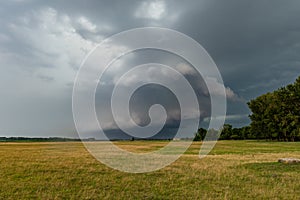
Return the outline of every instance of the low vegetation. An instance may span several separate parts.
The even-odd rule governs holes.
[[[213,151],[205,159],[199,159],[198,154],[201,143],[196,141],[183,156],[171,165],[158,171],[142,174],[129,174],[111,169],[100,163],[90,155],[80,142],[7,143],[0,143],[0,199],[300,199],[300,165],[295,164],[289,165],[278,163],[277,160],[282,157],[293,157],[300,158],[300,143],[249,141],[219,141]],[[144,152],[152,151],[166,145],[167,142],[159,141],[123,141],[114,143],[129,151]]]

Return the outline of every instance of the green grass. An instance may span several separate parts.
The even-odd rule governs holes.
[[[0,199],[300,199],[300,164],[289,165],[277,163],[278,158],[285,157],[293,157],[300,158],[300,143],[285,143],[254,141],[220,141],[209,155],[203,159],[198,159],[198,154],[201,143],[194,143],[188,151],[181,158],[171,165],[158,171],[144,174],[132,174],[120,172],[109,168],[94,159],[79,142],[53,143],[0,143]],[[122,148],[136,152],[147,152],[163,147],[167,142],[154,141],[156,142],[135,141],[133,142],[115,142]]]

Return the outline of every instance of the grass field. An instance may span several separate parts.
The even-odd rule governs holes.
[[[144,174],[129,174],[113,170],[100,163],[91,156],[80,142],[50,143],[0,143],[0,199],[300,199],[300,165],[295,164],[289,165],[277,163],[277,159],[283,157],[293,157],[300,158],[300,143],[288,143],[253,141],[220,141],[209,155],[203,159],[198,159],[198,153],[201,143],[194,143],[188,151],[181,158],[171,165],[158,171]],[[133,151],[143,152],[153,150],[165,145],[165,142],[151,142],[135,141],[133,142],[116,142],[120,147]]]

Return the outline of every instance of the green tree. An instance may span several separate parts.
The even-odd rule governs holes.
[[[203,128],[199,128],[197,132],[195,134],[194,141],[201,141],[205,138],[207,131],[207,130]]]
[[[223,127],[221,134],[220,139],[225,140],[231,139],[232,133],[233,135],[232,125],[228,124],[224,124]]]
[[[298,140],[300,136],[300,76],[293,85],[291,84],[281,88],[271,93],[264,94],[247,103],[252,112],[250,116],[251,122],[251,132],[254,134],[256,138],[274,139],[286,141],[291,141]]]

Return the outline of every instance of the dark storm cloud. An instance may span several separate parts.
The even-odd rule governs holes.
[[[228,102],[228,122],[241,126],[249,122],[246,116],[250,113],[245,102],[259,95],[292,82],[300,73],[300,2],[296,0],[281,1],[277,0],[231,0],[221,1],[217,0],[171,1],[98,1],[94,0],[86,1],[75,0],[69,1],[61,1],[14,0],[0,2],[0,86],[3,97],[0,101],[0,135],[64,135],[74,132],[74,127],[72,123],[71,100],[71,86],[81,61],[91,48],[106,37],[128,29],[146,26],[154,26],[170,28],[183,32],[202,44],[215,61],[221,72],[225,85],[228,89],[227,93],[232,95]],[[174,66],[179,63],[170,61],[166,58],[159,58],[153,53],[140,58],[140,62],[145,62],[154,57],[161,61]],[[135,62],[129,59],[124,65]],[[189,76],[191,82],[198,81]]]
[[[192,37],[202,44],[208,51],[217,63],[227,84],[236,91],[239,91],[248,98],[252,97],[246,94],[250,92],[250,95],[255,95],[277,87],[293,80],[299,72],[299,50],[300,32],[299,16],[300,4],[298,0],[284,1],[262,1],[258,0],[252,1],[226,0],[228,1],[191,1],[187,2],[179,1],[165,1],[167,15],[178,15],[173,23],[165,24],[167,16],[158,20],[146,18],[138,18],[133,15],[142,3],[141,1],[131,1],[134,3],[129,4],[125,1],[95,2],[90,1],[89,3],[79,1],[71,5],[67,1],[59,2],[52,2],[52,6],[60,10],[62,9],[74,16],[84,13],[96,22],[104,21],[114,27],[113,33],[131,28],[150,25],[154,22],[161,26],[173,28],[182,32]],[[254,86],[263,87],[261,92]],[[253,87],[256,91],[249,91]],[[280,78],[280,82],[275,80]]]
[[[259,95],[277,88],[289,83],[293,82],[300,73],[299,58],[300,48],[299,44],[300,40],[300,28],[299,19],[300,1],[238,1],[234,0],[224,1],[212,1],[199,1],[198,6],[195,6],[188,11],[184,13],[176,25],[176,29],[189,35],[202,44],[210,54],[218,66],[222,74],[225,84],[231,88],[240,96],[246,100],[252,99]],[[231,115],[250,112],[245,104],[229,102],[228,107],[228,114]],[[242,120],[247,124],[249,120],[242,119],[238,119],[233,123],[240,125]]]
[[[116,127],[117,127],[110,109],[110,97],[112,96],[112,92],[116,83],[122,75],[134,66],[137,66],[146,63],[153,63],[159,61],[160,64],[164,64],[168,66],[172,66],[180,71],[184,75],[196,92],[196,93],[201,111],[201,119],[210,115],[210,101],[207,88],[203,80],[199,74],[181,58],[175,55],[162,51],[151,50],[147,50],[132,52],[111,65],[108,70],[103,76],[98,87],[96,95],[96,105],[98,117],[102,127],[109,133],[116,133]],[[179,125],[181,115],[178,100],[171,91],[166,88],[162,88],[152,84],[153,85],[146,85],[140,88],[135,92],[130,100],[129,106],[132,119],[139,125],[144,126],[149,124],[150,120],[148,111],[153,104],[161,104],[166,110],[167,118],[165,126],[155,137],[172,138]],[[155,76],[159,79],[164,79],[166,80],[172,78],[165,75],[163,70],[158,74],[153,74],[151,69],[143,71],[141,74],[136,73],[131,77],[127,77],[123,90],[128,90],[127,85],[140,80],[136,77],[142,77],[145,81],[151,77]],[[187,108],[191,110],[189,117],[193,118],[193,108]],[[193,134],[195,130],[189,130],[186,132]],[[176,81],[170,80],[172,84],[177,85]],[[190,96],[185,96],[186,98],[190,98]],[[234,96],[229,97],[234,99]],[[109,129],[115,130],[112,132]],[[227,91],[231,92],[228,88]],[[185,91],[181,91],[183,94]]]
[[[236,1],[231,0],[227,1],[207,1],[206,8],[197,13],[197,8],[189,13],[185,13],[178,25],[177,29],[186,32],[202,44],[208,51],[214,59],[221,71],[225,81],[231,88],[245,96],[248,99],[267,90],[274,89],[293,80],[300,73],[299,60],[299,33],[300,29],[299,20],[299,1]]]

